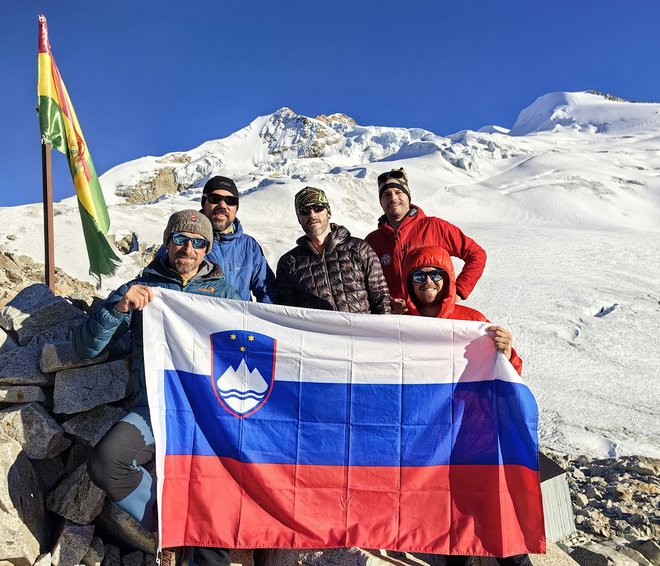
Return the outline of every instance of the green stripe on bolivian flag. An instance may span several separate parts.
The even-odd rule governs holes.
[[[108,231],[110,224],[107,208],[96,172],[74,110],[67,92],[51,53],[48,40],[47,25],[44,16],[39,16],[38,92],[38,105],[42,142],[49,144],[66,155],[78,199],[79,208],[90,265],[90,273],[98,275],[110,275],[114,273],[120,261],[105,237]]]

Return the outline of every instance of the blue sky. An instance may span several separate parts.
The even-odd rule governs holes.
[[[120,163],[146,155],[190,149],[207,140],[223,137],[283,105],[308,116],[344,112],[361,124],[426,128],[440,135],[493,123],[510,128],[521,109],[546,92],[596,89],[634,100],[660,101],[660,33],[660,4],[654,1],[529,0],[444,2],[413,0],[398,2],[364,0],[323,2],[242,0],[222,1],[116,0],[112,2],[23,0],[3,3],[0,24],[0,70],[3,81],[0,98],[6,135],[0,139],[0,207],[41,201],[41,154],[36,106],[37,14],[47,15],[52,51],[68,89],[99,175]],[[75,194],[64,156],[53,152],[55,200]]]

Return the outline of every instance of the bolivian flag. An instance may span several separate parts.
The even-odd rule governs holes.
[[[70,99],[51,52],[48,36],[47,22],[45,16],[39,15],[38,67],[38,106],[42,143],[47,143],[66,155],[76,191],[86,245],[90,263],[90,273],[98,275],[110,275],[114,273],[120,260],[116,255],[105,237],[108,231],[110,223],[106,205],[97,175]]]

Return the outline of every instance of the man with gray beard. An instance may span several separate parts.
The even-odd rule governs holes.
[[[347,312],[386,314],[390,312],[389,293],[378,258],[365,240],[353,237],[345,227],[330,223],[331,211],[327,196],[320,188],[306,187],[295,195],[294,202],[297,218],[305,234],[297,240],[297,246],[282,256],[278,263],[276,275],[278,304]]]

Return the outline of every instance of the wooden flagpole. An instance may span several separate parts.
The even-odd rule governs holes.
[[[45,284],[55,293],[54,251],[53,220],[52,181],[51,156],[51,145],[43,143],[42,146],[42,168],[43,190],[44,228],[45,258]]]

